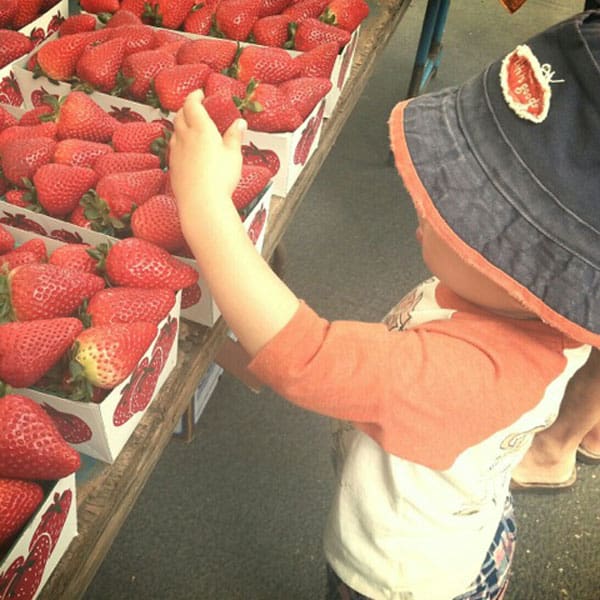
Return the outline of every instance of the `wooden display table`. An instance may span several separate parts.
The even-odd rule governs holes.
[[[77,482],[79,535],[72,543],[40,595],[43,600],[76,599],[81,598],[102,562],[119,530],[165,448],[171,439],[173,430],[187,408],[199,381],[210,364],[224,339],[227,328],[222,319],[211,329],[187,322],[182,322],[177,365],[114,464],[108,465],[96,461],[86,460]],[[270,257],[283,235],[304,195],[309,188],[361,94],[373,70],[376,61],[383,51],[409,5],[411,0],[380,0],[362,26],[351,74],[332,116],[325,123],[319,147],[285,199],[274,197],[263,255]]]

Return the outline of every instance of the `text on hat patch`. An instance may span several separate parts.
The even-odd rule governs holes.
[[[501,85],[504,97],[509,107],[521,118],[537,123],[542,122],[547,116],[550,104],[551,93],[550,83],[556,83],[561,81],[552,79],[553,73],[549,64],[541,65],[529,46],[520,44],[516,49],[507,55],[503,60],[500,73]]]

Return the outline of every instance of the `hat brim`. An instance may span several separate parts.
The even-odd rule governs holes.
[[[422,215],[441,238],[466,262],[504,289],[514,298],[543,321],[576,341],[600,347],[600,335],[581,324],[588,322],[590,309],[582,282],[594,278],[589,284],[598,288],[598,270],[579,262],[577,257],[541,231],[501,193],[470,147],[461,127],[457,106],[458,87],[404,101],[395,107],[390,118],[390,138],[396,166],[418,213]]]

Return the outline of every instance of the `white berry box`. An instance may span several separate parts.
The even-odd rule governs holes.
[[[17,30],[31,39],[36,46],[54,34],[62,22],[69,15],[69,0],[58,0],[54,6],[27,25]],[[23,59],[18,59],[13,62],[0,68],[0,102],[16,106],[23,106],[23,95],[15,75],[14,70],[15,65]]]
[[[5,556],[0,558],[0,597],[5,598],[19,598],[35,600],[77,533],[77,515],[75,473],[54,482],[48,482],[48,489],[42,504],[32,516]]]
[[[79,452],[108,463],[113,463],[149,406],[175,366],[177,355],[181,294],[177,293],[175,304],[168,315],[159,324],[156,336],[128,378],[109,392],[99,403],[75,401],[29,388],[15,390],[15,392],[30,397],[43,407],[55,422],[66,441]],[[17,245],[33,238],[42,238],[49,254],[64,242],[3,224],[13,236]]]

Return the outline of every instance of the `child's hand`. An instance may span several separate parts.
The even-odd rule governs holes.
[[[243,132],[246,126],[245,120],[239,119],[221,136],[214,123],[202,105],[203,93],[199,90],[190,94],[175,118],[174,133],[170,142],[169,168],[172,187],[177,200],[182,225],[194,222],[216,207],[215,203],[231,201],[231,197],[240,177],[242,161],[241,146]]]

